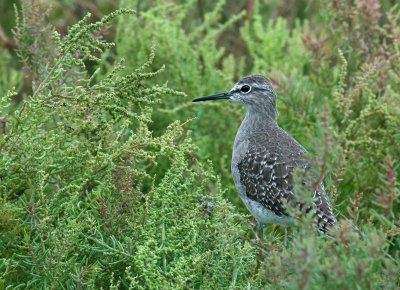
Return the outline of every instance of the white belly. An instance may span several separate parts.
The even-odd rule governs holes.
[[[258,223],[265,224],[277,224],[283,226],[290,226],[294,225],[294,221],[293,218],[286,216],[279,216],[274,213],[263,206],[259,203],[253,200],[252,200],[245,196],[240,195],[241,198],[247,208],[257,221]]]

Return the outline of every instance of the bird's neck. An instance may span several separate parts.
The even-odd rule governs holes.
[[[276,108],[274,112],[262,111],[263,112],[254,111],[248,107],[247,113],[236,135],[235,140],[233,145],[232,166],[236,166],[239,161],[243,158],[243,153],[247,150],[243,150],[243,148],[247,148],[248,144],[248,140],[250,136],[254,133],[259,132],[263,132],[268,133],[268,131],[274,131],[278,125],[277,124],[277,115]]]
[[[269,110],[266,108],[261,108],[263,107],[257,108],[251,107],[247,109],[247,113],[243,121],[240,129],[248,132],[252,132],[268,130],[268,128],[277,126],[277,113],[275,107]]]

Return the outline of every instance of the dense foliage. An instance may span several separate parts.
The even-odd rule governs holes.
[[[0,1],[4,14],[0,22],[0,165],[0,289],[333,289],[398,289],[400,282],[399,166],[400,154],[400,10],[390,1],[360,0],[312,1],[307,6],[301,1],[202,1],[119,1],[62,1],[49,8],[40,0],[19,1],[13,9],[12,1]],[[256,239],[254,223],[238,198],[230,176],[230,158],[233,139],[245,110],[228,102],[194,105],[190,101],[193,97],[229,90],[237,79],[251,73],[262,74],[271,78],[278,95],[279,124],[309,150],[318,177],[324,180],[340,224],[327,236],[318,236],[308,217],[286,232],[274,226],[266,226],[264,243]]]

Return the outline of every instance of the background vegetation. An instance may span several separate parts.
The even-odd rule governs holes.
[[[400,153],[400,11],[391,0],[279,1],[139,1],[90,1],[0,0],[0,151],[0,289],[333,289],[398,289],[400,285],[399,161]],[[320,179],[324,178],[339,223],[329,237],[318,236],[307,218],[285,237],[281,228],[266,227],[264,244],[255,238],[255,225],[238,198],[230,176],[230,160],[233,138],[244,114],[244,109],[226,102],[192,105],[191,98],[230,89],[236,80],[253,72],[271,77],[278,94],[279,123],[312,153]],[[356,224],[363,233],[363,239],[354,228]]]

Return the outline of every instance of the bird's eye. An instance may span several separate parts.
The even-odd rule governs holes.
[[[243,85],[240,89],[241,92],[246,93],[250,92],[251,88],[249,85]]]

